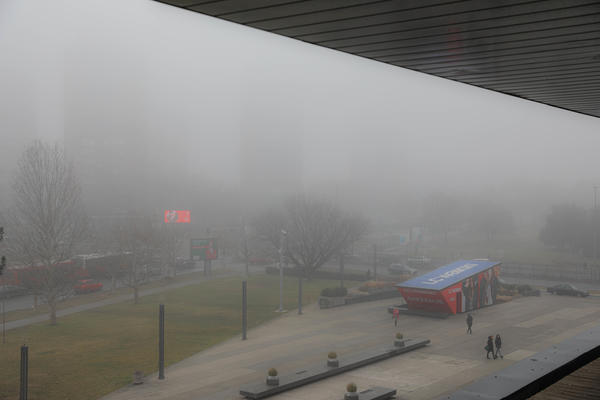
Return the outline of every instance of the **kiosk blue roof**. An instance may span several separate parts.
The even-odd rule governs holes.
[[[489,261],[485,260],[460,260],[444,266],[443,266],[428,273],[398,284],[397,287],[412,288],[439,290],[444,289],[452,285],[487,269],[500,264],[500,262]]]

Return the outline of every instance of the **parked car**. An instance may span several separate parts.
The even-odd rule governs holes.
[[[196,262],[188,259],[181,258],[177,258],[175,263],[176,269],[180,270],[185,269],[190,269],[194,268]]]
[[[578,289],[574,286],[570,284],[566,283],[567,284],[560,284],[547,288],[547,292],[552,294],[563,295],[567,295],[581,297],[585,297],[589,296],[589,292],[582,290]]]
[[[391,264],[388,269],[389,273],[392,274],[414,275],[417,271],[416,269],[403,264]]]
[[[74,289],[75,293],[80,294],[92,293],[93,292],[100,291],[103,287],[102,283],[92,279],[83,279],[85,280],[80,280],[74,285]]]

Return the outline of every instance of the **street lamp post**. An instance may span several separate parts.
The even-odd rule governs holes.
[[[244,221],[243,224],[243,240],[245,265],[245,269],[246,279],[249,275],[249,259],[247,237],[247,227]]]
[[[2,275],[2,272],[3,270],[6,266],[6,257],[4,256],[0,256],[0,275]],[[4,228],[2,227],[0,227],[0,240],[1,242],[4,238]]]
[[[595,263],[597,260],[597,255],[598,231],[597,227],[598,223],[597,219],[597,191],[599,187],[600,186],[595,186],[593,187],[594,191],[594,196],[593,217],[592,219],[594,236],[593,241],[594,239],[593,246],[593,256]]]
[[[377,245],[375,244],[373,244],[373,258],[374,276],[374,280],[377,281]]]
[[[284,312],[283,305],[283,271],[285,260],[285,253],[287,237],[287,232],[282,229],[280,239],[279,259],[280,279],[280,301],[279,308],[276,312]]]

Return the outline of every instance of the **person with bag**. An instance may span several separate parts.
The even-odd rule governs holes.
[[[468,334],[472,334],[472,329],[471,329],[473,321],[473,317],[472,317],[471,313],[469,313],[466,319],[467,327],[467,332]]]
[[[488,336],[487,343],[487,345],[483,348],[487,351],[486,358],[489,359],[490,359],[490,354],[492,354],[492,356],[495,360],[496,357],[494,353],[494,345],[493,336]]]

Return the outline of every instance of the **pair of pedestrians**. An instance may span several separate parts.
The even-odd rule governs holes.
[[[495,338],[495,340],[493,336],[488,336],[487,343],[485,347],[486,352],[487,350],[486,358],[490,360],[490,353],[493,357],[493,359],[496,359],[499,355],[502,359],[503,358],[503,354],[501,353],[502,341],[502,340],[499,334],[497,334]],[[496,349],[494,352],[494,344]]]
[[[503,359],[503,354],[501,353],[502,339],[498,333],[495,338],[495,340],[493,336],[489,336],[487,342],[486,346],[484,348],[487,352],[486,357],[490,360],[490,353],[495,360],[499,356]],[[467,333],[472,334],[473,315],[469,312],[466,319],[467,327]],[[494,345],[496,350],[494,352]]]

